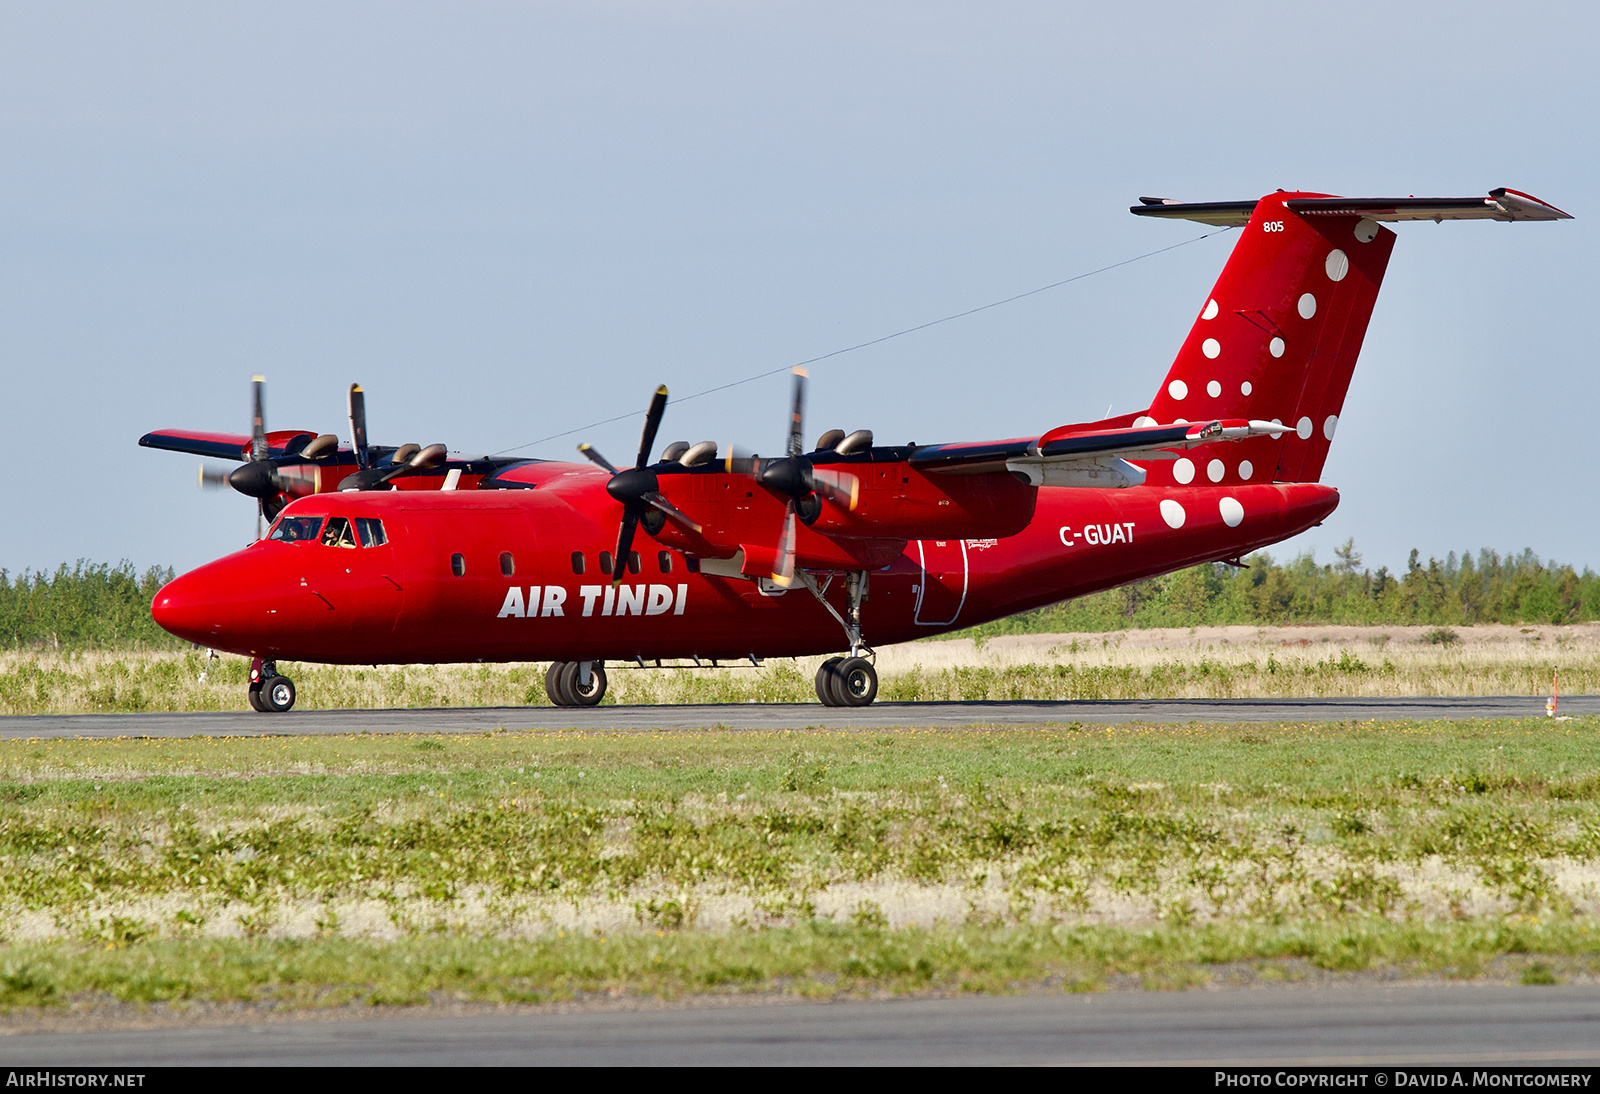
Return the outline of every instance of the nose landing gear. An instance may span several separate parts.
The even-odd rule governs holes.
[[[588,707],[598,705],[604,696],[607,686],[607,678],[602,661],[577,661],[573,662],[554,662],[548,668],[545,677],[545,685],[548,697],[555,706],[572,707],[581,706]]]
[[[276,663],[257,658],[252,662],[248,695],[251,707],[260,713],[277,713],[286,712],[292,708],[296,697],[295,686],[289,678],[278,674]]]

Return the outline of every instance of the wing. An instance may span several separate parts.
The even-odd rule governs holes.
[[[1176,452],[1204,444],[1268,434],[1278,435],[1290,429],[1279,422],[1232,420],[1215,420],[1210,422],[1096,430],[1073,426],[1062,427],[1035,440],[939,445],[917,450],[909,459],[911,465],[932,473],[980,474],[1004,469],[1026,477],[1032,485],[1072,486],[1092,488],[1122,488],[1142,484],[1146,474],[1128,460],[1176,459]]]
[[[139,442],[140,446],[186,453],[214,458],[238,461],[248,459],[251,437],[245,434],[233,434],[170,429],[155,431],[144,435]]]
[[[172,429],[155,431],[143,436],[139,442],[140,446],[187,453],[214,458],[238,461],[251,459],[252,438],[248,435]],[[295,454],[317,436],[314,432],[302,430],[273,431],[265,435],[269,459]]]

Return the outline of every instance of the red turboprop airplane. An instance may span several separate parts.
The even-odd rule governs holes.
[[[651,461],[668,391],[654,393],[635,466],[618,470],[585,445],[590,463],[450,457],[442,446],[370,447],[360,388],[351,387],[352,446],[308,432],[265,433],[258,382],[252,436],[160,431],[141,445],[248,460],[227,478],[275,519],[265,539],[167,583],[151,605],[156,623],[184,640],[253,658],[248,698],[257,711],[288,711],[296,694],[278,659],[332,663],[551,662],[545,687],[556,705],[595,705],[606,692],[606,661],[727,660],[834,653],[817,671],[816,694],[828,706],[866,706],[878,691],[871,647],[949,631],[1200,563],[1235,559],[1315,526],[1338,506],[1337,489],[1318,482],[1395,237],[1380,221],[1465,219],[1558,220],[1569,215],[1524,193],[1499,188],[1484,198],[1353,199],[1282,190],[1250,202],[1188,203],[1145,197],[1132,213],[1242,229],[1232,254],[1148,410],[1011,440],[880,447],[869,430],[825,432],[808,452],[802,440],[805,373],[798,369],[786,455],[761,460],[675,440]]]

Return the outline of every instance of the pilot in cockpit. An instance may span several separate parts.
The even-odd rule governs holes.
[[[329,519],[328,523],[323,533],[321,541],[323,545],[354,549],[356,545],[354,534],[347,519],[343,517],[334,517]]]

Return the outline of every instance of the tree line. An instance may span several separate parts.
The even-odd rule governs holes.
[[[88,649],[181,648],[184,644],[155,625],[149,606],[157,590],[176,575],[170,567],[151,567],[141,574],[126,560],[116,566],[79,560],[72,568],[63,563],[54,573],[24,571],[14,577],[0,568],[0,640],[15,648]]]
[[[1351,540],[1335,551],[1336,562],[1320,565],[1307,553],[1280,564],[1264,551],[1247,557],[1243,568],[1220,563],[1199,566],[985,624],[962,633],[983,635],[1241,624],[1469,625],[1479,623],[1570,623],[1600,620],[1600,574],[1541,559],[1530,550],[1502,556],[1491,550],[1423,560],[1413,549],[1404,574],[1365,568]],[[148,608],[158,588],[175,575],[171,567],[152,567],[139,574],[126,560],[115,566],[81,560],[71,567],[63,564],[53,574],[25,571],[15,577],[0,569],[0,640],[15,648],[88,649],[179,648],[184,644],[155,626]]]
[[[1572,623],[1600,620],[1600,574],[1538,558],[1531,550],[1503,555],[1487,549],[1423,561],[1414,548],[1403,574],[1366,568],[1351,539],[1335,551],[1336,562],[1318,565],[1308,552],[1281,564],[1264,551],[1247,557],[1242,568],[1220,563],[1202,565],[988,623],[965,632],[974,635],[1102,631],[1121,629],[1243,624],[1464,625],[1491,623]]]

